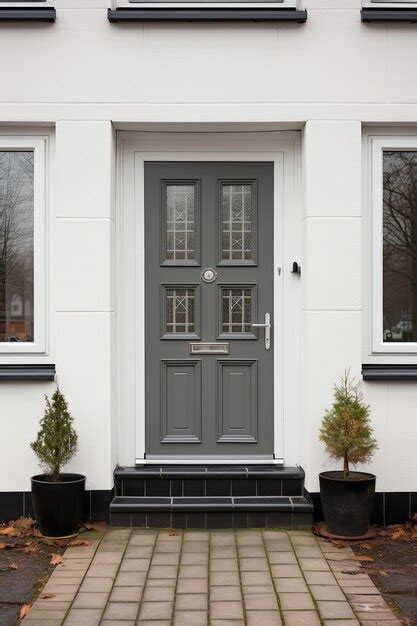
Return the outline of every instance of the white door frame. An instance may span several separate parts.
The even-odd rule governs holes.
[[[136,463],[162,463],[145,459],[145,311],[144,274],[145,270],[144,241],[144,161],[274,161],[274,307],[273,332],[274,358],[274,459],[265,462],[283,464],[285,450],[285,464],[295,464],[298,457],[299,386],[299,277],[290,273],[293,261],[300,261],[299,163],[300,134],[292,131],[233,133],[160,133],[123,131],[118,133],[117,150],[116,257],[117,313],[117,417],[118,462],[121,466]],[[223,459],[212,462],[241,464],[245,462]],[[186,459],[177,462],[187,463]]]

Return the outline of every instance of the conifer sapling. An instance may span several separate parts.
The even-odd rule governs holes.
[[[62,467],[69,462],[74,455],[77,449],[77,435],[72,425],[73,419],[69,413],[67,401],[58,387],[52,396],[51,401],[45,394],[46,407],[44,412],[44,416],[40,421],[40,428],[35,441],[30,444],[38,458],[40,464],[50,476],[51,481],[59,481],[59,477]]]
[[[319,438],[324,444],[331,459],[343,459],[343,478],[348,480],[350,471],[350,464],[369,463],[378,445],[373,435],[373,431],[370,421],[370,407],[363,402],[363,396],[360,383],[351,378],[350,371],[345,371],[344,376],[340,378],[340,383],[334,385],[334,401],[331,409],[326,411],[322,421]]]

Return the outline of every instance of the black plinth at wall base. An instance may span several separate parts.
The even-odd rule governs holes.
[[[46,22],[50,23],[56,21],[56,10],[53,8],[26,8],[22,7],[16,8],[0,8],[0,21],[11,21],[15,22],[17,21]]]
[[[361,19],[363,23],[380,22],[398,22],[396,23],[406,22],[417,23],[417,9],[385,9],[365,8],[361,10]]]
[[[216,7],[217,8],[175,8],[169,9],[165,8],[117,9],[116,10],[108,9],[108,18],[110,22],[155,21],[254,21],[274,21],[304,23],[307,19],[307,11],[303,10],[286,10],[279,8],[274,9],[262,8],[254,8],[246,9],[242,7],[229,9]]]
[[[114,471],[115,495],[110,506],[110,523],[114,526],[122,525],[144,527],[191,528],[236,528],[277,527],[293,529],[310,528],[312,522],[313,506],[304,495],[304,471],[300,468],[281,467],[276,465],[250,466],[218,466],[190,465],[163,466],[145,465],[143,466],[119,468]]]

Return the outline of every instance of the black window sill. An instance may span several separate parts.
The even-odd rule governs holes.
[[[54,381],[56,369],[54,364],[32,364],[25,365],[21,364],[3,365],[0,365],[0,382],[9,381]]]
[[[417,22],[417,9],[385,9],[365,8],[361,10],[361,20],[366,23],[375,22]]]
[[[108,18],[110,22],[143,21],[258,21],[279,21],[303,23],[307,21],[307,11],[303,10],[285,10],[281,8],[261,9],[254,8],[246,9],[240,7],[231,9],[213,8],[207,9],[203,8],[184,8],[160,9],[156,8],[148,9],[108,9]]]
[[[56,18],[56,10],[53,8],[26,8],[22,7],[14,8],[0,8],[0,21],[10,21],[14,22],[18,21],[49,22],[55,22]]]
[[[362,364],[362,376],[365,381],[408,381],[417,380],[417,365],[400,365],[396,364],[392,365],[368,364]]]

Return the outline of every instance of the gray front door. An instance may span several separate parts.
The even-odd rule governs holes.
[[[268,347],[268,329],[252,325],[273,318],[273,162],[145,162],[146,385],[146,457],[184,457],[202,459],[209,457],[273,457],[273,333]]]

